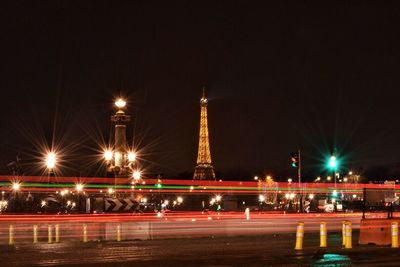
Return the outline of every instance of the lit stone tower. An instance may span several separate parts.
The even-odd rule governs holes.
[[[118,109],[115,115],[111,115],[111,121],[115,126],[114,146],[114,150],[105,150],[104,155],[107,165],[107,172],[108,176],[121,177],[126,177],[131,176],[132,172],[132,167],[135,160],[136,156],[135,152],[129,150],[126,139],[126,125],[130,120],[130,116],[125,114],[123,110],[126,106],[126,102],[122,99],[118,99],[115,103],[115,105]]]
[[[207,116],[207,105],[208,101],[205,95],[205,89],[203,86],[203,95],[200,101],[200,107],[201,111],[200,120],[200,126],[199,143],[198,152],[197,163],[194,174],[193,179],[204,180],[215,180],[215,175],[214,170],[212,164],[210,149],[209,140],[208,121]]]

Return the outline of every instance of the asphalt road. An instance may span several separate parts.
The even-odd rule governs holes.
[[[364,246],[357,245],[360,214],[252,214],[249,221],[241,214],[215,214],[186,213],[182,214],[168,214],[162,217],[155,216],[107,215],[47,216],[0,216],[0,258],[1,266],[135,266],[351,266],[355,265],[376,266],[397,266],[400,259],[400,250],[386,247]],[[353,222],[353,249],[347,250],[341,248],[341,231],[342,223],[345,219]],[[294,250],[296,225],[299,220],[305,223],[304,249],[299,252]],[[319,249],[319,223],[325,221],[328,227],[328,249],[323,250]],[[38,226],[37,243],[33,243],[33,224]],[[84,225],[86,230],[88,242],[84,242]],[[12,226],[12,244],[10,244],[10,226]],[[51,243],[49,243],[49,225],[51,230]],[[58,241],[55,231],[58,226]],[[116,241],[119,235],[121,241]]]
[[[328,248],[323,250],[318,248],[319,236],[313,233],[305,237],[303,251],[294,251],[295,234],[284,234],[232,237],[219,237],[174,239],[158,240],[110,242],[68,242],[52,244],[42,243],[33,245],[29,244],[17,244],[12,246],[4,245],[0,246],[0,261],[7,266],[19,267],[26,266],[172,266],[206,266],[210,267],[235,266],[397,266],[400,259],[400,249],[392,249],[388,247],[360,246],[355,245],[353,249],[347,250],[341,248],[340,233],[331,233],[328,240]],[[357,231],[353,236],[357,238]]]

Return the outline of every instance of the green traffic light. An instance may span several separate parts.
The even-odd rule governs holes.
[[[328,162],[328,167],[331,169],[336,169],[338,166],[338,162],[335,156],[331,156]]]

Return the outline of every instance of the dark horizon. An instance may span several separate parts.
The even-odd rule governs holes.
[[[104,1],[100,3],[59,1],[40,4],[10,1],[2,13],[5,29],[2,41],[3,76],[0,80],[2,91],[0,145],[2,149],[0,158],[4,163],[14,159],[17,155],[33,164],[27,168],[31,174],[43,172],[38,163],[44,147],[54,145],[65,151],[63,155],[64,175],[93,176],[100,167],[95,155],[110,138],[110,116],[113,112],[112,101],[120,95],[128,98],[128,112],[134,118],[128,129],[128,138],[141,152],[141,162],[148,173],[163,173],[170,178],[195,169],[199,124],[199,101],[204,83],[208,87],[211,154],[215,169],[228,176],[238,172],[248,176],[269,173],[283,179],[295,172],[290,166],[290,152],[302,149],[304,176],[311,178],[322,173],[326,159],[334,149],[343,161],[343,171],[354,170],[369,174],[371,178],[400,178],[398,105],[400,82],[397,64],[400,60],[398,26],[398,5],[388,6],[377,3],[337,3],[321,5],[293,1],[289,4],[256,4],[243,1],[227,1],[195,3],[182,1],[154,5],[155,1],[115,2]]]

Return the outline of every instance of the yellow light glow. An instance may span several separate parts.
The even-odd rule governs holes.
[[[216,201],[221,201],[222,197],[219,195],[218,195],[215,197]]]
[[[114,192],[115,191],[111,188],[108,188],[108,193],[110,194]]]
[[[16,191],[18,191],[20,188],[21,184],[17,182],[16,182],[12,184],[12,189]]]
[[[141,172],[138,170],[137,170],[133,172],[133,177],[135,180],[139,180],[141,177]]]
[[[134,152],[129,152],[128,154],[128,158],[129,162],[132,162],[136,160],[136,153]]]
[[[104,153],[104,157],[106,161],[108,161],[112,160],[113,154],[114,153],[110,150],[105,150]]]
[[[183,202],[183,198],[181,197],[177,197],[177,201],[178,203],[182,203]]]
[[[79,192],[82,191],[84,186],[82,185],[84,184],[79,183],[75,185],[77,186],[75,188],[77,189],[75,190]]]
[[[265,196],[263,195],[259,195],[259,200],[260,202],[264,202],[265,200]]]
[[[309,199],[313,199],[314,198],[314,194],[309,194]]]
[[[126,101],[125,101],[121,98],[119,98],[116,102],[115,100],[115,105],[119,108],[124,108],[126,105]]]
[[[46,161],[46,165],[48,169],[53,169],[55,167],[56,163],[56,154],[53,152],[49,152],[47,155]]]

